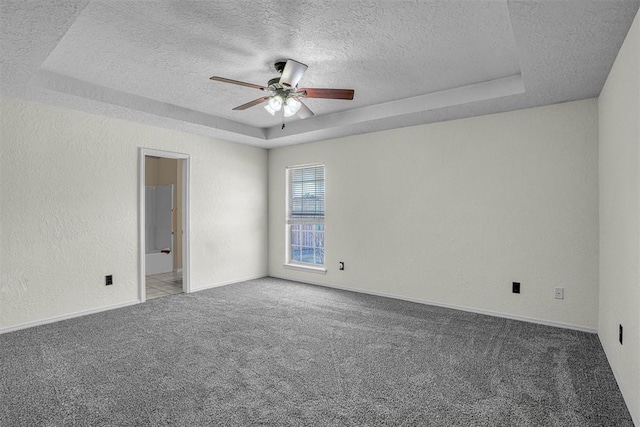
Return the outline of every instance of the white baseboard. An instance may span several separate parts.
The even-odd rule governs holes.
[[[93,309],[80,311],[38,320],[10,326],[6,327],[0,327],[0,334],[7,333],[40,325],[51,323],[104,311],[116,309],[140,303],[141,301],[139,299],[123,303],[100,307]],[[219,287],[241,282],[267,277],[266,274],[259,275],[210,285],[191,290],[191,292],[196,292],[202,290]]]
[[[575,330],[592,333],[597,333],[597,329],[576,325],[503,313],[444,303],[407,297],[390,293],[366,290],[311,281],[306,280],[302,281],[276,275],[258,275],[245,278],[213,284],[191,290],[191,292],[197,292],[199,291],[267,277],[272,277],[281,279],[294,281],[348,291],[385,297],[417,303],[453,309],[504,318]],[[11,326],[0,328],[0,334],[6,333],[36,326],[55,322],[81,316],[124,307],[140,303],[140,299],[127,302],[53,317]]]
[[[422,304],[435,306],[469,312],[503,318],[539,324],[591,333],[597,333],[597,329],[584,326],[522,316],[469,307],[450,304],[433,301],[418,299],[390,293],[367,290],[336,285],[332,285],[308,280],[303,281],[273,274],[269,276],[276,278],[321,286],[348,291],[402,300]]]
[[[73,318],[115,309],[121,308],[140,303],[140,300],[134,300],[128,302],[105,306],[88,310],[84,310],[80,311],[38,320],[15,325],[0,328],[0,334],[2,334],[46,324],[56,322]]]
[[[190,293],[201,291],[203,290],[215,288],[229,285],[246,281],[264,278],[269,277],[267,274],[259,275],[240,279],[223,282],[218,283],[209,285],[204,285],[206,286],[191,289]]]
[[[604,352],[608,363],[612,370],[614,377],[629,411],[631,415],[633,421],[636,426],[640,426],[640,414],[631,412],[632,407],[630,403],[629,398],[625,395],[624,390],[621,385],[621,376],[618,371],[616,367],[613,363],[608,351],[607,352],[607,347],[603,343],[603,341],[598,334],[599,339]]]

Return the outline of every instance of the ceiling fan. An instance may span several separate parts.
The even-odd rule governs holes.
[[[354,89],[308,88],[298,88],[298,84],[308,66],[292,59],[275,62],[274,67],[282,75],[268,81],[267,86],[263,86],[225,78],[217,76],[209,77],[213,80],[258,89],[269,94],[234,108],[232,110],[244,110],[254,106],[266,103],[265,109],[273,115],[282,109],[285,117],[296,115],[303,120],[315,114],[303,103],[301,98],[316,98],[333,99],[352,100],[354,96]]]

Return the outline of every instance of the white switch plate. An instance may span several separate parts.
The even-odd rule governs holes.
[[[555,288],[554,289],[554,298],[557,299],[564,299],[564,288],[562,287],[557,287]]]

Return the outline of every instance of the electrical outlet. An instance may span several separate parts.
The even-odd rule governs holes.
[[[106,276],[105,277],[105,285],[108,286],[113,284],[113,279],[112,275],[108,275]]]
[[[344,262],[339,262],[339,270],[344,270]]]
[[[619,325],[619,342],[622,346],[623,342],[623,327],[620,323]]]
[[[555,288],[554,289],[554,298],[557,299],[564,299],[564,288],[562,287],[557,287]]]
[[[520,283],[518,282],[512,282],[512,292],[515,293],[519,294],[520,292]]]

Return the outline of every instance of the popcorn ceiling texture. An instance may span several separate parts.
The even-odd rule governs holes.
[[[571,0],[554,2],[532,0],[423,2],[353,1],[315,2],[311,1],[137,2],[76,1],[60,2],[3,0],[2,5],[2,76],[0,81],[2,93],[250,144],[271,147],[595,97],[599,93],[640,2],[636,0],[604,1]],[[276,58],[295,58],[311,66],[302,80],[303,86],[348,87],[356,89],[355,101],[308,100],[317,117],[304,120],[291,119],[285,129],[280,131],[280,120],[257,108],[239,112],[231,108],[260,96],[260,91],[208,81],[212,74],[263,84],[276,74],[271,65]],[[416,96],[521,74],[526,92],[438,107],[430,106],[400,116],[391,114]],[[390,116],[379,119],[363,108],[387,102]],[[338,113],[342,120],[322,120]],[[49,14],[60,24],[49,23]]]
[[[138,146],[185,153],[191,155],[191,284],[193,289],[266,275],[266,179],[267,155],[265,150],[88,114],[3,97],[1,102],[0,155],[0,215],[1,220],[0,263],[0,328],[138,300]],[[104,286],[104,275],[113,274],[114,286]]]
[[[209,81],[212,74],[262,84],[277,75],[272,65],[279,56],[298,58],[310,67],[301,81],[301,86],[355,87],[357,96],[352,102],[310,99],[308,103],[317,114],[365,106],[518,74],[518,59],[505,2],[476,2],[432,3],[419,7],[407,2],[347,2],[273,2],[235,1],[211,3],[157,3],[133,2],[124,7],[114,2],[91,2],[43,64],[43,68],[67,76],[84,79],[115,89],[259,127],[273,126],[275,119],[260,108],[232,112],[232,107],[263,95],[260,91]],[[387,38],[386,43],[380,43],[381,36]]]

